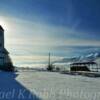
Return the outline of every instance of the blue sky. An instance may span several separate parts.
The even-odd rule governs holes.
[[[14,62],[17,63],[21,64],[25,62],[30,63],[34,62],[33,64],[40,61],[47,61],[47,54],[50,50],[53,54],[55,59],[62,57],[78,56],[80,55],[92,52],[99,52],[100,50],[100,0],[0,0],[0,23],[5,29],[5,37],[6,47],[9,51]]]

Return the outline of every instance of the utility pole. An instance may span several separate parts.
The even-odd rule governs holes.
[[[48,66],[52,65],[51,64],[50,57],[50,51],[49,54],[49,59]]]
[[[53,69],[53,67],[51,63],[51,55],[49,51],[49,56],[48,61],[49,59],[48,64],[47,70],[49,71],[52,71]]]

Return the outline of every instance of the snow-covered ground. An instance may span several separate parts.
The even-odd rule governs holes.
[[[78,76],[67,75],[54,72],[50,72],[34,71],[23,71],[25,72],[20,71],[15,74],[14,73],[0,72],[0,100],[100,100],[100,78],[92,78],[80,76],[76,75]]]

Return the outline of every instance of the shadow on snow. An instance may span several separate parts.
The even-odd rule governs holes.
[[[0,100],[42,100],[32,92],[31,92],[16,80],[15,79],[18,75],[18,74],[10,72],[0,72]]]

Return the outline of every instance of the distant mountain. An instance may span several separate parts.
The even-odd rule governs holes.
[[[65,58],[61,61],[66,62],[66,61],[69,62],[75,62],[79,60],[81,58],[77,57],[72,57],[74,58]]]
[[[100,55],[100,52],[96,53],[95,52],[95,57],[98,57],[99,59]]]
[[[87,55],[77,57],[67,58],[63,58],[63,59],[59,61],[55,61],[52,63],[68,63],[81,62],[94,61],[99,58],[100,58],[100,53],[98,52],[94,53],[91,53]]]
[[[85,59],[94,61],[95,60],[98,58],[100,58],[100,53],[98,52],[94,53],[92,53],[87,55],[85,58]]]
[[[79,58],[78,57],[75,57],[71,58],[64,58],[58,61],[54,61],[53,63],[64,63],[75,62],[79,60]]]
[[[100,53],[98,52],[94,53],[91,53],[87,55],[80,57],[80,61],[84,61],[82,62],[89,61],[94,61],[98,58],[100,58]]]

